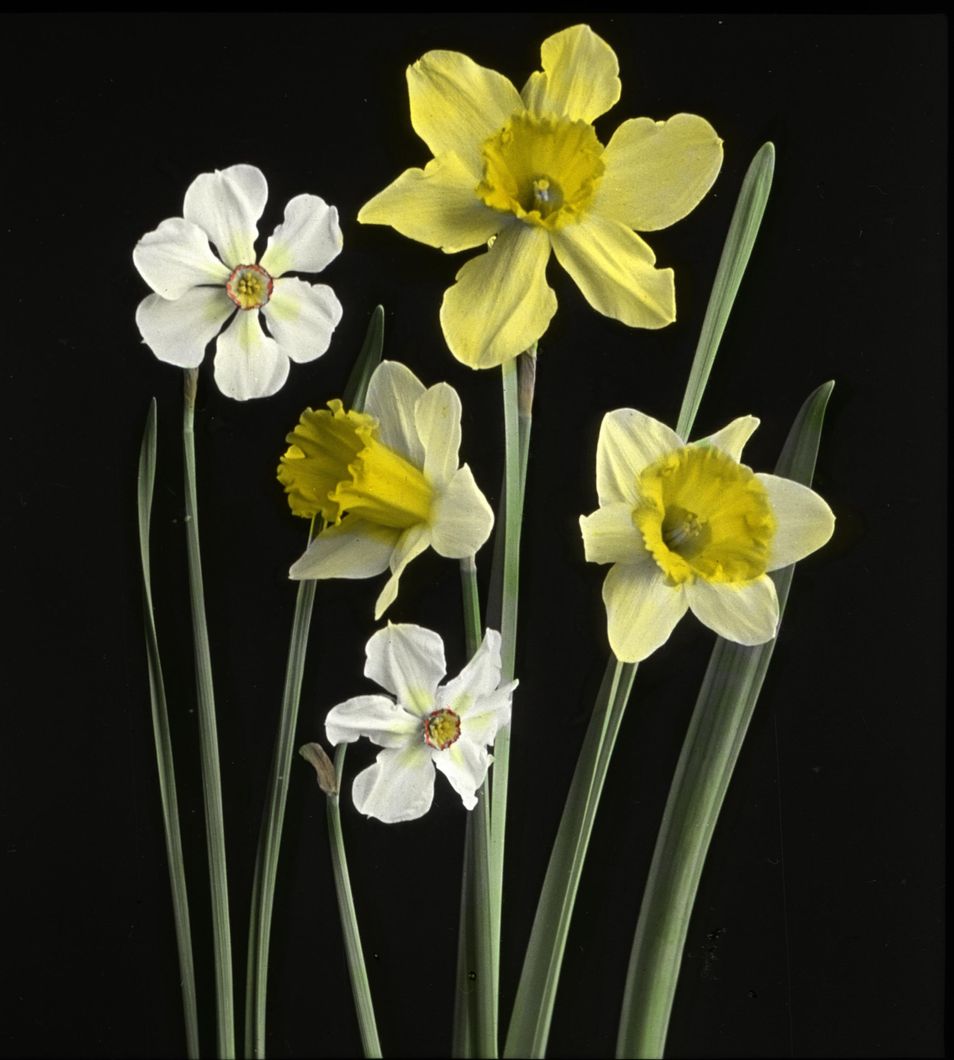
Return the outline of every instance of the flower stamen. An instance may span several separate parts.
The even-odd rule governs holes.
[[[274,282],[269,273],[257,264],[244,264],[236,267],[230,275],[226,283],[226,292],[231,301],[243,311],[261,308],[269,302],[272,294]]]
[[[460,738],[461,726],[460,718],[454,711],[445,708],[433,711],[424,719],[423,733],[425,742],[428,746],[444,751]]]

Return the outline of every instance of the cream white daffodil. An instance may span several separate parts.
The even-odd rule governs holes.
[[[603,586],[611,649],[622,662],[639,662],[662,645],[687,610],[725,639],[748,646],[774,638],[780,616],[775,588],[767,573],[790,565],[824,545],[832,535],[835,519],[827,503],[807,486],[770,474],[756,474],[740,462],[743,447],[760,422],[752,416],[741,417],[708,438],[688,444],[667,426],[634,409],[620,409],[604,416],[597,447],[597,487],[600,509],[580,521],[587,561],[612,564]]]
[[[541,71],[533,72],[520,93],[508,78],[455,51],[431,51],[407,69],[411,122],[434,156],[424,169],[410,168],[360,209],[359,222],[390,225],[406,236],[450,253],[489,245],[489,250],[462,266],[443,300],[439,319],[453,356],[474,368],[489,368],[514,358],[541,338],[556,310],[556,298],[545,277],[551,250],[594,309],[629,326],[658,329],[676,319],[673,270],[656,268],[654,251],[636,232],[664,229],[692,212],[709,189],[722,166],[722,142],[710,124],[696,115],[678,114],[666,121],[638,118],[624,121],[604,146],[591,123],[617,103],[621,92],[618,61],[611,47],[587,26],[577,25],[550,36],[541,46]]]
[[[289,571],[292,579],[361,578],[374,576],[389,568],[392,575],[376,601],[375,618],[380,618],[396,597],[400,575],[410,561],[430,546],[447,558],[461,559],[475,554],[489,537],[494,517],[468,466],[457,463],[461,436],[461,403],[456,391],[445,382],[426,388],[404,364],[386,361],[380,364],[370,379],[364,413],[344,409],[339,399],[328,402],[328,411],[305,410],[295,430],[286,437],[291,446],[282,457],[278,472],[294,514],[309,518],[319,517],[327,524]]]
[[[144,341],[159,359],[186,369],[200,366],[208,343],[218,335],[214,365],[216,383],[225,395],[240,400],[268,396],[279,390],[287,378],[290,361],[303,364],[324,354],[343,312],[332,288],[285,275],[290,272],[319,273],[339,254],[343,243],[336,210],[316,195],[300,194],[287,203],[283,222],[275,229],[260,260],[254,246],[267,197],[267,181],[258,167],[242,164],[196,177],[186,192],[182,217],[168,219],[138,241],[132,256],[137,269],[155,293],[141,301],[135,317]],[[263,331],[260,313],[269,331]]]
[[[444,774],[468,810],[472,810],[492,759],[485,748],[493,744],[498,730],[509,724],[514,681],[501,685],[500,634],[489,629],[475,655],[457,677],[442,685],[446,670],[443,641],[438,634],[415,625],[390,625],[374,634],[367,644],[364,674],[396,697],[369,695],[355,697],[331,709],[326,720],[326,734],[330,744],[351,743],[363,736],[383,748],[374,764],[356,776],[351,792],[358,811],[387,823],[416,819],[428,812],[433,800],[435,768]]]

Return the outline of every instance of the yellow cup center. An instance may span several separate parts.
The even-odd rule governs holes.
[[[690,446],[675,451],[648,467],[637,478],[642,501],[632,514],[646,547],[671,584],[690,582],[697,576],[711,582],[730,583],[746,582],[765,573],[776,524],[765,489],[752,472],[715,446]]]
[[[461,724],[459,716],[453,711],[449,709],[440,709],[430,713],[424,720],[424,739],[426,744],[437,749],[443,750],[449,747],[457,741],[460,735]]]
[[[277,476],[285,487],[292,512],[309,519],[319,515],[328,523],[338,523],[345,515],[352,514],[383,526],[404,529],[429,520],[434,497],[432,486],[418,467],[379,440],[376,420],[367,414],[345,410],[340,400],[328,402],[328,410],[306,410],[294,431],[287,436],[290,447],[281,458]]]
[[[479,197],[491,208],[511,213],[526,223],[553,229],[577,220],[590,202],[604,170],[602,155],[604,149],[597,139],[593,127],[586,122],[551,116],[537,116],[527,111],[514,114],[507,125],[483,144],[484,176],[476,190]]]
[[[256,264],[237,266],[230,275],[226,283],[226,291],[232,302],[242,310],[248,310],[260,308],[267,304],[271,296],[273,288],[273,280],[269,273]]]

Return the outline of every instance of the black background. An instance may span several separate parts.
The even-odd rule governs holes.
[[[465,401],[463,455],[493,503],[501,477],[499,372],[472,373],[446,353],[437,321],[439,299],[462,261],[354,219],[360,205],[404,169],[430,156],[409,125],[403,68],[430,48],[455,48],[523,83],[547,34],[585,19],[617,50],[624,96],[596,126],[603,143],[625,117],[703,113],[725,140],[725,164],[713,191],[688,219],[649,238],[661,265],[675,267],[679,321],[661,332],[633,331],[595,314],[553,262],[548,275],[561,307],[541,345],[524,537],[503,951],[503,1012],[508,1012],[545,862],[607,651],[598,568],[583,563],[576,518],[596,506],[593,470],[598,421],[606,410],[629,405],[674,423],[721,245],[748,160],[767,138],[778,147],[777,175],[763,228],[696,424],[701,435],[746,412],[763,418],[745,460],[770,470],[801,400],[822,381],[836,379],[815,482],[839,517],[832,544],[798,568],[776,655],[721,817],[696,904],[669,1040],[669,1056],[940,1056],[943,963],[942,704],[946,558],[945,331],[946,21],[939,17],[494,14],[434,16],[51,16],[5,20],[3,351],[5,694],[2,780],[5,986],[0,1046],[7,1055],[179,1055],[184,1044],[142,641],[135,506],[137,453],[150,396],[159,399],[159,465],[153,535],[157,615],[174,727],[206,1049],[213,1050],[211,952],[185,572],[180,443],[181,374],[141,346],[133,313],[147,289],[130,262],[135,240],[181,210],[183,192],[198,173],[246,161],[262,167],[270,186],[263,240],[293,194],[317,192],[340,209],[346,249],[324,274],[346,309],[327,356],[296,368],[278,396],[241,405],[216,392],[208,359],[202,371],[197,422],[200,510],[223,770],[237,986],[241,995],[250,881],[295,592],[285,573],[305,544],[306,524],[290,517],[273,469],[301,409],[340,394],[374,304],[387,307],[386,356],[405,361],[426,384],[448,379]],[[639,673],[602,803],[569,942],[549,1054],[610,1055],[626,962],[654,834],[713,636],[689,617]],[[386,1055],[442,1055],[448,1051],[463,819],[459,801],[439,777],[434,810],[420,822],[387,828],[342,805],[355,891]],[[328,862],[323,803],[309,767],[295,760],[274,920],[268,1041],[270,1056],[329,1056],[359,1053]],[[360,673],[379,581],[319,585],[297,742],[319,738],[327,708],[370,687]],[[463,663],[456,566],[428,552],[408,569],[389,617],[441,630],[452,671]],[[352,772],[375,754],[363,745],[349,759]],[[490,548],[477,556],[485,588]]]

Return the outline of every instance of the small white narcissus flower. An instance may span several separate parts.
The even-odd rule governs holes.
[[[775,636],[780,615],[775,588],[767,573],[790,565],[824,545],[832,535],[835,519],[827,503],[807,486],[770,474],[755,474],[740,462],[742,449],[760,422],[752,416],[741,417],[710,437],[688,444],[667,426],[634,409],[620,409],[604,416],[597,448],[597,487],[600,509],[580,521],[587,561],[612,564],[603,586],[611,649],[621,662],[641,662],[665,642],[687,609],[723,638],[745,645],[760,644]]]
[[[388,625],[373,635],[366,646],[365,675],[394,695],[395,699],[381,695],[357,696],[331,709],[326,720],[326,736],[332,744],[351,743],[364,736],[382,748],[374,764],[355,777],[351,794],[358,811],[388,824],[422,817],[432,805],[435,768],[445,775],[468,810],[472,810],[492,759],[485,747],[493,744],[498,730],[509,724],[514,681],[501,685],[500,634],[489,629],[476,653],[457,677],[442,685],[446,670],[443,642],[438,634],[413,624]]]
[[[218,334],[214,364],[215,381],[225,395],[241,401],[277,393],[287,378],[290,360],[303,364],[324,354],[343,312],[332,288],[285,275],[290,272],[320,273],[339,253],[343,243],[336,210],[316,195],[300,194],[287,203],[283,222],[275,229],[260,260],[254,246],[267,197],[267,181],[258,167],[242,164],[198,176],[186,191],[182,217],[168,219],[138,242],[133,253],[134,265],[155,293],[142,300],[135,316],[143,339],[159,359],[186,369],[200,366],[207,344]],[[259,312],[266,320],[268,335],[262,328]]]

